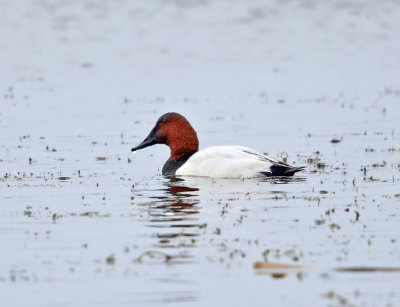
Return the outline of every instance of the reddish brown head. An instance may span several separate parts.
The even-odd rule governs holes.
[[[165,144],[169,146],[171,150],[171,155],[169,160],[175,160],[192,154],[198,151],[199,144],[196,132],[185,117],[177,113],[166,113],[159,118],[155,126],[144,141],[136,147],[131,149],[134,151],[157,144]]]

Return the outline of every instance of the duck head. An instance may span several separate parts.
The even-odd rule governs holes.
[[[171,112],[165,114],[160,117],[151,131],[144,141],[137,146],[131,149],[132,152],[157,144],[164,144],[169,146],[171,150],[170,160],[178,159],[192,154],[198,151],[199,143],[196,132],[187,120],[180,114]]]

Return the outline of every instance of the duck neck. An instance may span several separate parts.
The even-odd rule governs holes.
[[[193,129],[192,131],[186,131],[185,134],[177,134],[176,137],[173,137],[168,140],[169,141],[167,145],[171,148],[171,152],[169,160],[176,160],[190,157],[199,150],[199,144],[196,133]]]
[[[179,149],[171,149],[171,154],[169,160],[177,160],[190,157],[192,155],[199,150],[197,149],[193,150],[195,149],[181,148],[177,148]]]

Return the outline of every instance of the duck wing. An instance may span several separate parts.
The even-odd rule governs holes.
[[[264,174],[266,176],[292,176],[297,172],[304,170],[305,168],[304,166],[296,167],[294,167],[288,164],[278,160],[263,155],[251,149],[246,147],[236,146],[238,149],[243,150],[243,152],[250,154],[258,158],[259,160],[271,162],[269,163],[273,164],[269,166],[269,169],[264,171],[260,171],[260,173]]]

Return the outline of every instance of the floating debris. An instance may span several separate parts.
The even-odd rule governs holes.
[[[339,143],[344,139],[340,138],[342,139],[333,138],[335,139],[331,139],[330,142],[330,143],[335,144]]]
[[[136,258],[136,262],[142,263],[144,258],[147,257],[150,259],[159,259],[164,261],[162,262],[168,263],[171,259],[175,258],[174,257],[162,252],[156,251],[146,251]]]
[[[400,267],[385,267],[365,266],[361,266],[357,267],[346,267],[336,268],[335,271],[340,272],[353,272],[357,273],[370,272],[400,272]]]
[[[63,176],[56,178],[61,181],[66,181],[72,178],[70,177]]]
[[[301,265],[288,264],[280,263],[268,262],[260,261],[256,261],[255,263],[254,261],[253,268],[256,269],[277,269],[281,270],[300,269],[309,269],[312,267]]]
[[[106,259],[106,263],[109,265],[114,265],[116,260],[115,256],[116,255],[113,254],[109,255]]]

